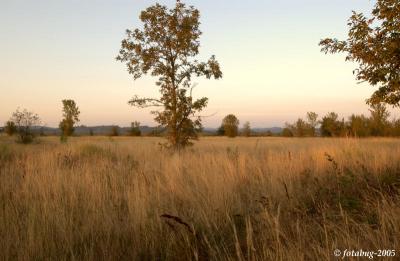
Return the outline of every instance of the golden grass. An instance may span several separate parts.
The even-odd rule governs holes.
[[[74,138],[61,145],[56,137],[41,138],[41,143],[27,146],[14,144],[12,139],[0,136],[0,259],[5,260],[255,260],[333,260],[333,249],[375,250],[380,249],[399,249],[400,233],[400,139],[334,139],[312,138],[299,139],[271,138],[204,138],[185,151],[171,155],[158,147],[159,138],[98,137]]]

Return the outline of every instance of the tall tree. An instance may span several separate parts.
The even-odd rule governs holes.
[[[123,40],[117,60],[126,63],[129,72],[135,80],[149,73],[153,76],[158,77],[156,84],[160,88],[161,98],[140,98],[136,96],[129,101],[130,105],[142,108],[154,106],[163,108],[163,110],[154,111],[156,122],[167,129],[167,137],[170,144],[175,148],[181,148],[191,144],[191,140],[197,138],[197,133],[201,128],[201,117],[197,115],[207,105],[208,99],[204,97],[199,99],[193,99],[192,92],[193,87],[191,83],[193,77],[205,76],[208,80],[212,77],[219,80],[222,76],[219,64],[213,55],[207,62],[200,62],[195,58],[199,53],[201,31],[199,27],[200,12],[192,6],[189,7],[177,0],[173,10],[159,4],[154,5],[141,12],[140,19],[143,24],[143,29],[127,30],[127,37]]]
[[[348,61],[358,63],[358,68],[354,71],[357,80],[379,87],[367,101],[370,104],[377,104],[383,102],[395,106],[400,106],[400,96],[400,0],[377,0],[374,8],[372,12],[372,18],[368,18],[361,13],[354,12],[348,21],[349,30],[348,39],[344,41],[328,38],[320,41],[320,45],[324,53],[338,53],[342,52],[347,54],[346,59]]]
[[[384,136],[388,134],[388,130],[390,126],[389,118],[390,114],[386,108],[385,104],[380,103],[379,104],[375,104],[371,106],[371,109],[369,109],[370,113],[370,127],[371,135],[374,136]]]
[[[74,131],[74,127],[75,123],[79,122],[79,118],[80,112],[74,100],[62,100],[63,108],[63,118],[59,125],[60,128],[62,132],[62,136],[66,137],[72,135]]]
[[[307,112],[307,124],[309,128],[309,135],[313,137],[316,136],[316,131],[318,124],[318,114],[314,112]]]
[[[248,121],[244,123],[242,131],[243,135],[243,136],[248,137],[252,136],[251,135],[251,129],[250,124]]]
[[[222,125],[224,129],[224,134],[227,136],[232,138],[237,136],[238,135],[238,131],[239,121],[235,115],[231,114],[228,114],[223,120]]]
[[[370,135],[370,123],[368,118],[363,115],[354,115],[354,114],[349,117],[349,121],[347,123],[347,127],[351,136],[358,137],[366,137]]]
[[[300,118],[295,122],[294,129],[294,135],[298,137],[302,137],[307,136],[308,131],[309,133],[309,128],[308,124],[302,119]]]

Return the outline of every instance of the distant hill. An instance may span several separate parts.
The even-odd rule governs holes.
[[[278,134],[282,132],[283,128],[279,127],[273,127],[269,128],[254,128],[253,127],[252,132],[259,133],[265,133],[269,131],[274,134]]]
[[[99,126],[79,126],[75,127],[75,131],[74,134],[79,136],[80,135],[84,136],[89,135],[92,130],[93,135],[107,135],[111,134],[112,130],[116,125],[101,125]],[[44,135],[61,135],[61,132],[59,128],[48,127],[44,126],[37,126],[32,128],[36,131],[34,132],[40,133]],[[269,132],[273,134],[278,134],[282,132],[283,128],[279,127],[273,127],[271,128],[252,128],[252,132],[256,134],[261,134]],[[160,133],[163,131],[159,129],[161,128],[145,126],[140,126],[140,130],[143,135],[148,135],[152,133]],[[208,135],[216,135],[218,128],[203,128],[203,134]],[[118,131],[119,135],[128,135],[131,127],[118,127]],[[0,131],[2,128],[0,126]]]

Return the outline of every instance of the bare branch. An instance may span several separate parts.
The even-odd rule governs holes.
[[[159,107],[163,106],[162,100],[161,102],[160,100],[153,98],[139,98],[136,94],[128,103],[129,105],[141,108],[154,107]]]

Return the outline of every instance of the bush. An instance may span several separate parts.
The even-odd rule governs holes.
[[[284,128],[282,132],[282,136],[285,137],[293,137],[293,133],[292,132],[289,128]]]
[[[119,136],[119,127],[117,126],[113,126],[109,135],[110,136]]]
[[[235,115],[231,114],[228,114],[223,120],[222,125],[224,130],[224,134],[229,137],[232,138],[236,137],[238,135],[238,131],[239,121]]]
[[[130,136],[141,136],[140,123],[138,122],[132,122],[131,125],[130,134],[129,132]]]
[[[8,121],[7,120],[6,125],[4,128],[5,133],[10,136],[14,135],[14,134],[17,130],[17,128],[14,122],[12,121]]]
[[[30,143],[34,140],[35,136],[33,132],[32,127],[37,125],[40,124],[40,120],[38,115],[25,109],[22,112],[18,109],[14,112],[12,116],[11,121],[15,123],[16,128],[16,132],[18,135],[18,141],[21,143],[26,144]]]

